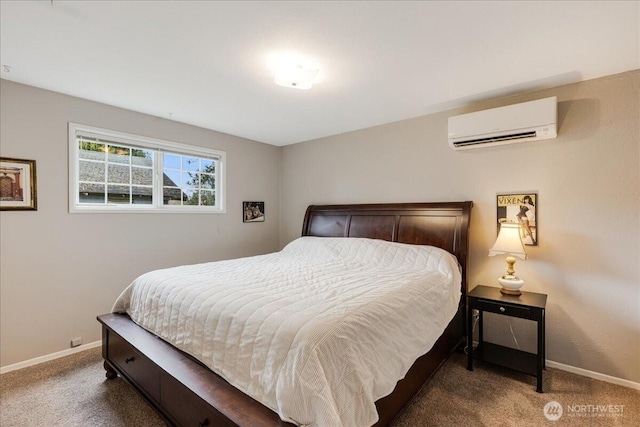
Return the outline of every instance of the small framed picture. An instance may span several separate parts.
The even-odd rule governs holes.
[[[522,241],[525,245],[534,246],[538,246],[538,224],[537,211],[539,199],[537,193],[533,192],[523,193],[516,194],[497,194],[497,214],[498,232],[500,224],[504,222],[517,223],[520,225],[520,230]]]
[[[0,158],[0,210],[37,210],[36,171],[36,167],[35,160],[27,160],[7,158]]]
[[[265,202],[249,202],[245,201],[243,204],[243,222],[265,222]]]

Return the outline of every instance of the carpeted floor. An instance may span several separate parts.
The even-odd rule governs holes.
[[[544,394],[535,393],[535,379],[478,362],[473,372],[466,371],[464,355],[454,354],[395,422],[393,427],[438,426],[464,426],[468,427],[565,425],[570,426],[640,426],[640,391],[613,385],[553,369],[545,371]],[[121,378],[106,381],[98,348],[0,376],[0,426],[67,426],[152,427],[164,425],[157,415]],[[557,401],[563,409],[563,414],[558,421],[547,421],[542,408],[550,401]],[[593,405],[616,405],[606,407],[607,412],[594,413]]]

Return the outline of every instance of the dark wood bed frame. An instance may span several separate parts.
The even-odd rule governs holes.
[[[97,317],[102,326],[102,351],[107,378],[112,379],[120,375],[153,407],[168,425],[185,426],[235,426],[260,427],[293,426],[281,420],[276,413],[238,390],[200,363],[137,325],[125,314],[107,314]],[[464,337],[469,223],[472,202],[452,202],[448,203],[416,203],[308,206],[304,220],[302,235],[326,237],[364,237],[411,244],[431,245],[445,249],[456,256],[462,268],[462,296],[457,314],[430,351],[416,360],[404,379],[400,380],[392,393],[376,402],[380,419],[374,426],[386,426],[406,406],[438,368],[461,343]]]

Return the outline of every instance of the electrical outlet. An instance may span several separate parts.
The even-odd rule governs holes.
[[[81,337],[76,337],[71,340],[71,347],[76,347],[81,345],[83,341],[83,338]]]

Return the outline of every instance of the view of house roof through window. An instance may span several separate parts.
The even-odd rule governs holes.
[[[89,132],[83,131],[70,123],[70,171],[71,211],[109,211],[135,209],[174,211],[223,211],[221,180],[225,153],[218,151],[160,141],[154,146],[153,142],[136,140],[134,135],[129,135],[130,141],[124,141],[121,136],[109,139],[109,135],[95,135],[100,132],[94,128]]]

